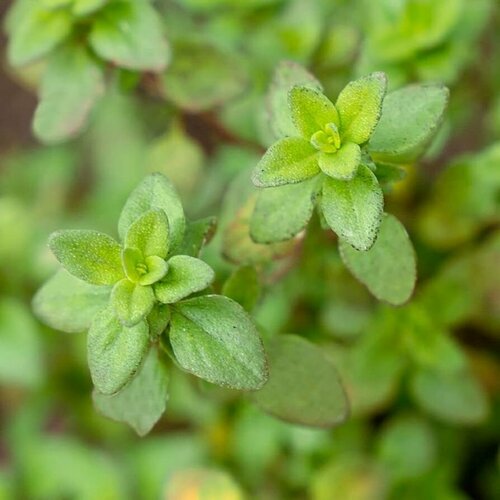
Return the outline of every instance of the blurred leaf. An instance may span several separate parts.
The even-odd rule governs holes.
[[[403,315],[401,319],[402,329],[402,337],[407,349],[408,355],[419,367],[445,373],[458,373],[467,366],[467,361],[464,352],[452,336],[451,336],[438,325],[433,322],[427,311],[414,304],[402,311]]]
[[[24,304],[13,298],[1,298],[0,303],[0,385],[11,385],[32,388],[40,385],[44,376],[42,355],[43,349],[41,341],[40,332],[29,311]]]
[[[257,390],[267,381],[267,365],[264,350],[257,331],[250,318],[240,305],[226,297],[212,295],[186,300],[173,306],[169,337],[176,358],[183,369],[212,383],[241,390]]]
[[[124,498],[125,490],[123,486],[124,479],[117,466],[102,450],[91,449],[87,445],[72,438],[52,436],[34,440],[31,444],[24,458],[21,469],[28,498],[38,499],[61,498],[79,498],[87,500],[119,500]]]
[[[97,54],[104,59],[118,66],[131,69],[159,72],[165,68],[169,59],[169,50],[167,42],[163,35],[161,21],[157,13],[148,1],[142,0],[123,0],[116,2],[112,2],[100,11],[93,22],[89,37],[89,42]]]
[[[185,132],[180,124],[173,123],[167,133],[161,136],[152,143],[148,151],[147,164],[147,170],[151,172],[157,171],[162,173],[168,177],[179,192],[181,196],[186,199],[190,198],[200,183],[202,177],[204,162],[204,152],[200,145]]]
[[[34,115],[33,128],[35,134],[42,142],[53,143],[69,139],[77,135],[85,125],[89,114],[104,90],[104,75],[102,67],[85,48],[75,45],[65,47],[54,54],[50,59],[42,80],[40,94],[40,101]]]
[[[127,384],[134,376],[142,363],[148,347],[149,334],[147,322],[143,321],[131,327],[127,327],[121,324],[109,307],[95,316],[88,333],[88,362],[93,383],[98,391],[107,395],[115,394]]]
[[[85,16],[95,12],[104,6],[110,0],[73,0],[72,11],[75,15],[80,16]]]
[[[377,440],[377,454],[380,462],[394,481],[400,481],[418,477],[431,468],[435,463],[437,451],[435,440],[432,429],[426,421],[415,416],[409,415],[393,417],[384,427]]]
[[[246,71],[239,58],[228,52],[220,49],[214,45],[194,38],[186,38],[175,40],[173,49],[174,57],[163,78],[163,85],[166,96],[178,106],[191,112],[199,112],[209,109],[233,98],[243,91],[247,83]]]
[[[235,270],[225,282],[222,289],[222,294],[239,303],[246,311],[251,312],[260,298],[261,290],[260,278],[254,266],[241,266]]]
[[[347,454],[340,460],[334,460],[315,473],[310,485],[311,500],[330,500],[338,498],[343,498],[351,500],[382,500],[386,498],[386,485],[382,472],[373,464],[369,460],[355,454]]]
[[[261,244],[253,242],[250,236],[250,222],[256,201],[256,194],[254,193],[236,213],[234,220],[228,223],[223,234],[223,250],[224,256],[234,263],[244,265],[252,265],[269,262],[273,259],[287,255],[292,251],[295,245],[295,240],[290,240],[285,242],[270,244]]]
[[[242,490],[226,472],[213,469],[194,469],[190,470],[185,470],[174,473],[165,491],[165,500],[189,500],[194,496],[200,500],[243,500],[244,496]]]
[[[270,371],[269,380],[265,386],[251,396],[252,400],[259,408],[276,417],[290,422],[315,427],[329,427],[337,425],[346,419],[349,411],[347,399],[333,363],[322,353],[320,348],[297,336],[287,335],[278,335],[272,339],[267,347],[269,355]]]
[[[208,456],[207,444],[200,436],[192,433],[180,433],[174,431],[164,435],[143,439],[134,446],[127,449],[127,453],[133,478],[137,484],[135,489],[139,499],[144,500],[163,498],[165,490],[172,476],[176,471],[191,467],[201,466]]]
[[[416,278],[416,261],[414,249],[403,225],[393,216],[385,213],[382,220],[377,238],[373,246],[368,251],[358,251],[342,240],[339,241],[339,248],[342,259],[351,272],[379,299],[395,305],[401,305],[409,299],[414,289]]]
[[[33,308],[36,315],[45,323],[53,328],[72,333],[78,333],[88,330],[94,316],[108,305],[111,287],[92,285],[74,277],[62,268],[40,288],[33,299]]]
[[[427,370],[419,370],[412,379],[412,392],[418,404],[429,413],[446,422],[465,425],[472,425],[480,423],[488,416],[489,408],[488,401],[482,388],[471,373],[464,371],[449,373],[443,373]]]
[[[391,163],[409,163],[415,161],[429,144],[441,122],[448,102],[449,92],[447,88],[441,85],[411,85],[390,93],[384,99],[381,118],[369,142],[369,150],[374,159]]]
[[[360,165],[356,176],[350,181],[339,180],[327,177],[324,181],[321,203],[322,211],[328,225],[340,238],[358,250],[365,251],[371,248],[376,239],[381,221],[383,209],[383,195],[375,176],[368,167]]]
[[[105,416],[117,421],[126,423],[135,429],[139,436],[144,436],[152,429],[165,410],[168,397],[168,373],[163,361],[161,360],[157,349],[152,346],[138,372],[130,382],[121,391],[114,395],[104,395],[94,389],[93,396],[94,404],[99,412]]]
[[[28,64],[46,55],[59,45],[70,33],[72,26],[72,20],[70,14],[64,9],[52,11],[46,10],[35,2],[25,3],[19,10],[15,18],[13,17],[10,25],[11,37],[8,49],[8,58],[10,63],[14,66],[20,66]]]

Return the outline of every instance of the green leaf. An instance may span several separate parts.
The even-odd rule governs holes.
[[[291,239],[306,227],[312,215],[321,180],[320,176],[297,184],[261,189],[258,194],[256,204],[250,222],[250,236],[256,243],[274,243]]]
[[[177,255],[168,260],[168,270],[167,274],[163,280],[155,284],[154,289],[157,298],[160,302],[169,304],[174,303],[184,298],[193,293],[198,292],[208,287],[213,281],[215,276],[214,272],[210,266],[201,260],[193,257],[181,255]]]
[[[121,253],[119,244],[113,239],[107,235],[93,230],[60,230],[51,234],[49,241],[49,247],[62,265],[72,274],[76,277],[92,284],[101,285],[108,285],[113,284],[124,277],[121,261]]]
[[[93,401],[96,408],[103,415],[114,420],[128,424],[142,437],[150,431],[165,411],[168,398],[168,372],[165,365],[161,359],[157,348],[151,348],[137,374],[121,391],[114,395],[106,395],[94,390],[93,395]]]
[[[113,309],[109,308],[97,314],[93,321],[88,334],[88,362],[93,383],[98,391],[107,395],[116,393],[126,385],[136,373],[139,368],[148,348],[149,340],[149,330],[147,324],[144,320],[131,327],[124,326],[115,315]]]
[[[333,123],[338,127],[340,123],[338,112],[332,102],[321,92],[313,88],[299,86],[295,86],[290,90],[288,98],[288,104],[291,114],[293,122],[300,135],[309,140],[313,134],[318,131],[323,130],[328,123]]]
[[[333,153],[320,152],[318,161],[320,169],[327,175],[335,179],[344,180],[349,180],[353,178],[361,161],[361,150],[358,144],[347,142],[337,151]]]
[[[156,303],[152,310],[148,315],[147,320],[149,327],[150,337],[154,339],[160,336],[164,332],[170,321],[171,314],[170,307],[166,305]]]
[[[85,16],[95,12],[100,9],[110,1],[108,0],[73,0],[72,11],[76,16]]]
[[[349,244],[340,239],[339,244],[340,255],[345,264],[358,280],[365,284],[372,294],[380,300],[384,300],[394,305],[400,305],[406,302],[412,295],[416,280],[416,262],[415,253],[408,235],[403,225],[393,215],[385,214],[380,225],[379,233],[373,246],[368,251],[360,251],[355,249]]]
[[[269,148],[253,171],[252,178],[253,183],[259,187],[272,187],[287,184],[299,183],[316,175],[320,172],[318,164],[318,152],[306,139],[295,137],[288,137],[278,141]]]
[[[290,335],[278,335],[272,339],[268,347],[270,370],[269,380],[263,388],[251,396],[254,403],[264,411],[276,417],[289,422],[314,427],[331,427],[344,421],[347,417],[349,412],[347,398],[334,365],[325,355],[319,347],[298,336]]]
[[[8,49],[8,58],[10,63],[14,66],[22,66],[33,62],[40,58],[45,56],[58,46],[70,34],[72,27],[72,20],[70,14],[64,9],[52,11],[45,10],[39,6],[34,2],[29,8],[25,9],[22,16],[18,19],[18,23],[12,27],[12,33]]]
[[[121,0],[111,3],[99,12],[92,25],[89,37],[89,43],[98,55],[104,59],[118,66],[134,70],[161,72],[166,67],[169,57],[169,50],[167,42],[163,35],[161,21],[157,13],[148,1],[126,0]]]
[[[130,327],[138,323],[148,315],[152,308],[155,302],[155,298],[153,290],[150,286],[142,286],[132,282],[125,278],[117,283],[112,290],[110,303],[113,308],[116,315],[123,324]]]
[[[124,243],[126,248],[134,248],[139,250],[144,257],[153,256],[157,256],[164,259],[167,256],[169,247],[169,232],[168,219],[165,213],[162,209],[152,209],[141,215],[129,228],[125,237]]]
[[[261,293],[261,288],[259,276],[254,266],[241,266],[235,270],[225,282],[222,289],[222,294],[237,302],[247,311],[251,312],[258,301]]]
[[[265,353],[258,333],[251,319],[240,305],[226,297],[211,295],[180,302],[173,307],[170,331],[170,340],[176,359],[183,369],[212,383],[241,390],[255,390],[261,388],[267,380],[267,367]]]
[[[154,173],[147,176],[131,194],[127,200],[120,216],[118,227],[119,235],[124,240],[128,230],[133,223],[142,215],[146,212],[152,209],[159,209],[164,210],[168,218],[170,245],[170,252],[174,251],[177,245],[181,243],[183,239],[186,224],[182,205],[178,196],[174,188],[168,179],[160,173]]]
[[[390,476],[397,481],[410,479],[419,477],[431,468],[435,463],[437,452],[435,440],[430,424],[426,420],[410,415],[394,417],[384,426],[378,438],[377,447],[377,455],[380,462],[385,468]]]
[[[202,247],[205,245],[211,240],[215,232],[217,224],[217,218],[213,216],[210,216],[196,221],[190,222],[187,224],[183,242],[178,251],[179,254],[183,255],[187,255],[195,257],[199,257]]]
[[[34,114],[33,129],[36,136],[43,142],[52,143],[69,139],[77,135],[85,124],[94,105],[103,93],[105,84],[103,70],[100,64],[87,52],[86,48],[78,46],[66,46],[55,53],[50,59],[42,80],[40,97],[40,101]]]
[[[306,87],[321,91],[322,87],[319,81],[310,73],[298,63],[291,61],[281,61],[276,68],[273,77],[266,99],[266,108],[268,120],[276,139],[280,139],[286,136],[293,136],[297,135],[297,131],[293,122],[288,104],[288,99],[289,91],[295,86]]]
[[[166,96],[178,106],[191,112],[200,112],[214,107],[234,98],[243,92],[248,82],[247,70],[240,57],[207,41],[190,38],[183,38],[174,41],[173,51],[175,55],[163,78],[163,85]],[[196,78],[191,77],[196,73]]]
[[[355,248],[364,251],[369,249],[375,243],[383,211],[383,194],[378,184],[376,177],[368,167],[360,164],[356,176],[350,181],[339,180],[328,177],[324,180],[321,204],[322,211],[328,225],[337,235]]]
[[[349,83],[340,93],[336,103],[336,107],[339,113],[341,121],[341,132],[342,140],[361,144],[368,141],[380,117],[384,96],[386,91],[387,81],[385,73],[377,72]]]
[[[62,268],[42,286],[35,295],[33,301],[33,310],[40,320],[54,329],[72,333],[78,333],[88,330],[94,316],[108,305],[111,290],[110,287],[93,285],[77,279]]]
[[[16,386],[31,388],[39,386],[44,377],[43,352],[42,335],[28,308],[20,301],[11,297],[0,297],[0,384],[7,387]]]
[[[449,373],[427,370],[420,370],[414,376],[412,382],[412,392],[418,404],[425,410],[438,418],[450,423],[466,425],[478,424],[487,418],[489,411],[489,407],[484,390],[475,379],[471,373],[464,371]]]
[[[449,98],[449,92],[447,88],[441,85],[411,85],[395,91],[388,94],[384,100],[381,118],[373,133],[368,146],[370,153],[376,161],[383,161],[401,163],[410,163],[416,160],[426,149],[441,123]]]
[[[143,275],[139,278],[139,284],[144,286],[151,285],[159,281],[167,274],[168,270],[168,266],[167,262],[163,259],[159,257],[155,256],[146,257],[145,262],[147,269],[147,273]]]

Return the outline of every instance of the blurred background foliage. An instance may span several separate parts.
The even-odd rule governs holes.
[[[500,488],[500,370],[499,347],[500,325],[500,9],[496,0],[159,0],[154,3],[170,45],[170,62],[160,74],[125,68],[106,73],[106,87],[80,131],[69,141],[42,146],[29,134],[34,91],[39,84],[44,62],[16,68],[4,61],[1,79],[0,166],[0,499],[196,499],[428,500],[499,499]],[[218,230],[203,256],[217,271],[219,291],[234,270],[253,265],[262,293],[252,312],[265,338],[288,332],[312,340],[335,362],[352,405],[349,421],[331,430],[310,429],[278,421],[257,409],[249,398],[205,384],[177,371],[172,376],[167,414],[148,437],[141,439],[123,425],[104,419],[93,410],[84,335],[59,333],[40,324],[29,311],[32,293],[58,266],[45,245],[48,234],[57,227],[91,227],[115,234],[114,222],[130,190],[150,171],[163,171],[177,186],[190,218],[218,215]],[[351,79],[377,69],[388,73],[391,89],[413,81],[440,81],[451,87],[451,101],[447,119],[430,151],[418,165],[408,165],[405,176],[387,196],[388,210],[404,222],[417,249],[419,280],[415,296],[407,305],[397,308],[378,303],[342,266],[333,234],[322,230],[319,220],[313,220],[307,234],[288,244],[265,246],[250,241],[247,222],[256,198],[248,174],[268,144],[265,95],[275,66],[284,59],[301,63],[320,79],[331,98]],[[65,85],[74,85],[70,74]]]

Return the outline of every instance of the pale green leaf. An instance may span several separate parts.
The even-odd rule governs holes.
[[[332,123],[339,127],[340,122],[338,113],[333,103],[321,92],[313,88],[299,86],[295,86],[290,90],[288,98],[288,104],[293,122],[300,135],[309,140],[314,133],[318,131],[323,130],[328,123]]]
[[[29,310],[24,304],[16,299],[4,296],[0,298],[0,384],[7,387],[16,386],[31,388],[38,387],[44,378],[43,351],[42,337],[37,324]]]
[[[484,390],[471,373],[464,371],[449,373],[427,370],[420,370],[414,375],[411,386],[413,394],[418,404],[426,411],[440,419],[454,424],[471,425],[480,423],[487,418],[489,411],[489,405]]]
[[[93,22],[89,37],[90,44],[97,54],[104,59],[118,66],[134,70],[152,71],[159,72],[165,68],[169,59],[169,48],[162,31],[161,19],[148,1],[126,0],[111,3],[100,11]]]
[[[149,331],[147,323],[143,320],[132,327],[123,326],[110,307],[96,315],[93,321],[88,334],[88,362],[92,380],[96,389],[100,392],[108,395],[116,393],[126,385],[137,372],[147,351],[149,342]]]
[[[10,42],[8,48],[8,58],[10,63],[14,66],[22,66],[33,62],[49,53],[59,45],[70,34],[72,26],[72,20],[70,14],[65,9],[52,11],[45,10],[39,6],[34,2],[30,7],[25,9],[17,24],[11,27],[12,31]]]
[[[193,257],[181,255],[177,255],[168,260],[168,271],[164,279],[154,285],[155,294],[158,300],[163,303],[174,303],[186,297],[191,294],[202,290],[208,287],[213,281],[215,276],[214,272],[210,266],[201,260]]]
[[[355,248],[364,251],[369,249],[374,243],[377,235],[383,212],[383,194],[378,184],[376,177],[368,167],[360,164],[356,176],[350,181],[339,180],[328,177],[324,180],[321,204],[322,211],[328,225],[337,235]]]
[[[415,161],[426,149],[441,123],[449,98],[449,92],[447,88],[441,85],[411,85],[390,93],[385,97],[380,120],[373,133],[368,146],[370,153],[376,160],[401,163],[409,163]]]
[[[111,288],[106,286],[93,285],[74,277],[62,268],[42,286],[35,295],[33,301],[33,308],[35,313],[41,321],[55,329],[73,333],[78,333],[88,330],[94,316],[108,305]]]
[[[316,177],[297,184],[261,189],[258,194],[256,204],[250,222],[250,236],[256,243],[274,243],[291,239],[306,227],[312,215],[316,198],[320,185],[321,177]]]
[[[323,173],[335,179],[344,180],[349,180],[353,178],[361,161],[361,150],[358,144],[348,142],[343,144],[339,150],[333,153],[320,152],[319,156],[318,163]]]
[[[150,431],[165,411],[168,398],[168,371],[156,348],[151,348],[138,372],[130,382],[119,392],[113,395],[106,395],[94,390],[93,395],[93,401],[96,408],[103,415],[114,420],[128,424],[136,431],[139,436],[144,436]]]
[[[192,112],[204,111],[234,98],[243,92],[248,82],[247,71],[240,57],[209,42],[190,37],[174,40],[173,47],[174,56],[171,64],[163,76],[163,85],[166,96],[178,106]],[[191,77],[196,73],[196,78]]]
[[[129,228],[126,234],[124,243],[125,247],[138,249],[144,257],[153,256],[157,256],[163,258],[167,257],[169,246],[169,230],[167,214],[161,209],[152,209],[141,215]]]
[[[73,0],[72,11],[75,15],[80,16],[85,16],[93,13],[100,9],[110,1],[108,0]]]
[[[321,91],[322,87],[319,81],[310,73],[298,63],[291,61],[281,61],[276,68],[273,77],[266,99],[266,108],[268,121],[276,139],[280,139],[286,136],[293,136],[297,135],[297,130],[292,120],[288,104],[288,94],[292,87],[297,86],[306,87]]]
[[[170,331],[170,340],[176,359],[183,369],[212,383],[241,390],[256,390],[263,386],[267,379],[267,365],[264,350],[258,333],[251,319],[240,305],[226,297],[211,295],[180,302],[173,307]]]
[[[115,313],[121,322],[127,326],[133,326],[145,318],[151,310],[155,302],[155,298],[153,290],[150,286],[143,286],[132,282],[125,278],[117,283],[112,290],[110,303],[113,308]]]
[[[340,93],[336,103],[336,107],[340,116],[341,122],[341,135],[343,141],[349,141],[361,144],[367,142],[379,120],[381,112],[383,99],[386,91],[387,81],[385,73],[377,72],[349,83]]]
[[[276,417],[292,423],[316,427],[329,427],[339,424],[347,418],[349,411],[347,398],[334,365],[319,347],[297,336],[289,335],[278,335],[272,339],[268,347],[269,365],[269,379],[266,385],[260,390],[252,395],[252,400],[259,408]]]
[[[145,264],[147,269],[147,273],[141,276],[138,281],[139,284],[144,286],[153,284],[159,281],[167,274],[168,270],[168,266],[167,262],[163,259],[159,257],[155,256],[150,256],[145,258]]]
[[[99,285],[107,285],[114,284],[124,276],[121,261],[121,252],[119,244],[108,235],[92,230],[60,230],[51,234],[49,241],[49,247],[62,265],[74,276],[89,283]]]
[[[124,239],[129,228],[142,214],[152,209],[163,209],[167,216],[169,227],[170,249],[171,253],[183,239],[186,224],[182,204],[174,188],[168,179],[160,173],[154,173],[147,176],[131,194],[128,199],[122,211],[118,224],[118,229],[120,237]]]
[[[318,152],[306,139],[295,137],[288,137],[278,141],[269,148],[253,171],[252,178],[253,183],[259,187],[271,187],[289,184],[298,183],[317,175],[320,171],[318,164]]]
[[[222,289],[222,294],[237,302],[246,310],[251,312],[254,308],[259,299],[261,292],[260,278],[254,266],[241,266],[234,271],[225,282]]]
[[[56,52],[50,59],[42,80],[40,96],[40,101],[35,111],[33,125],[34,134],[42,141],[46,143],[51,143],[70,139],[79,133],[86,122],[90,112],[97,101],[103,93],[105,84],[103,69],[93,56],[83,47],[71,45],[63,48]]]
[[[377,441],[376,453],[380,462],[394,480],[406,480],[419,477],[431,468],[435,463],[437,452],[435,438],[430,424],[425,420],[412,415],[403,415],[391,419],[382,429]]]
[[[409,299],[413,292],[416,280],[416,263],[415,252],[404,226],[393,215],[385,214],[382,220],[377,238],[373,246],[368,251],[360,251],[355,249],[349,244],[340,239],[339,246],[341,257],[345,264],[358,280],[365,284],[372,294],[380,300],[384,300],[394,305],[401,305]]]

